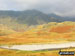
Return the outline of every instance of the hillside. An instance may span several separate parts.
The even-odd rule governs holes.
[[[39,11],[35,10],[27,10],[25,11],[0,11],[0,18],[8,18],[9,17],[13,19],[13,20],[16,19],[18,20],[16,21],[22,24],[33,25],[41,24],[46,23],[47,23],[51,21],[49,16]]]
[[[31,25],[36,25],[40,24],[38,25],[50,22],[57,22],[70,21],[75,21],[75,18],[73,17],[74,18],[70,17],[62,17],[58,15],[54,14],[46,14],[42,12],[36,10],[32,10],[20,11],[11,11],[7,10],[9,11],[0,11],[0,20],[2,17],[2,19],[10,17],[12,20],[16,19],[18,23],[22,24]]]
[[[37,44],[44,43],[61,43],[66,42],[75,41],[75,22],[67,21],[65,22],[58,23],[54,22],[51,22],[47,24],[38,25],[38,26],[31,28],[30,28],[27,30],[23,32],[17,32],[12,34],[4,35],[0,36],[0,44],[11,44],[9,45],[16,44],[34,44],[39,43]]]

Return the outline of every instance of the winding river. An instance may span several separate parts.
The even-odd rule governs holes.
[[[48,50],[55,49],[66,48],[71,47],[75,47],[75,42],[70,42],[66,43],[56,44],[38,44],[26,45],[14,45],[9,48],[9,46],[0,46],[0,48],[10,49],[19,50],[32,51],[39,50],[50,49]]]

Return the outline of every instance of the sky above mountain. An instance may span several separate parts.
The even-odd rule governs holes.
[[[55,13],[62,16],[75,16],[75,5],[74,7],[75,3],[75,0],[0,0],[0,10],[17,10],[15,11],[20,10],[20,11],[23,10],[27,10],[36,9],[41,11],[45,13]]]

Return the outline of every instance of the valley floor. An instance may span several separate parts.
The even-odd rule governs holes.
[[[53,50],[49,51],[51,50],[39,51],[25,51],[13,50],[4,49],[0,49],[0,56],[59,56],[59,51],[61,50]],[[62,51],[66,51],[64,50],[69,51],[75,51],[75,48],[69,48],[65,49],[61,49]]]

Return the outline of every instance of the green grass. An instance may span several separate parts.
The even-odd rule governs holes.
[[[59,51],[61,50],[49,50],[37,51],[26,51],[14,50],[2,49],[0,49],[0,56],[50,56],[54,55],[55,56],[59,56]],[[74,51],[75,48],[68,48],[66,49],[61,49],[63,52],[63,50],[70,51]]]

